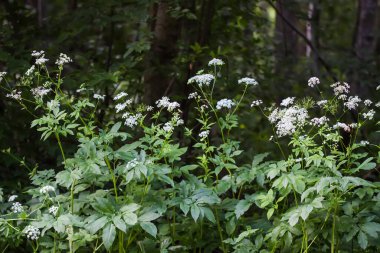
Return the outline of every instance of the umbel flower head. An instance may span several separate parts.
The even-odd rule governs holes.
[[[213,58],[213,59],[209,61],[208,66],[221,66],[225,64],[221,59]]]
[[[200,87],[205,86],[209,86],[211,83],[215,78],[213,75],[209,74],[199,74],[201,75],[197,75],[189,79],[187,83],[190,84],[195,83]]]
[[[255,79],[247,77],[246,77],[239,79],[238,82],[240,84],[250,85],[254,86],[258,85],[258,83]]]
[[[27,238],[31,240],[38,240],[39,236],[40,236],[40,232],[39,229],[31,225],[29,225],[24,229],[24,233],[25,233]]]
[[[226,99],[221,99],[221,100],[217,102],[216,109],[220,110],[220,109],[224,108],[231,109],[234,105],[235,107],[235,103],[232,100],[228,99],[224,98]]]

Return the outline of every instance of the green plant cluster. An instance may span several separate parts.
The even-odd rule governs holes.
[[[37,62],[21,79],[13,90],[4,75],[3,80],[9,96],[36,119],[30,125],[41,133],[41,140],[54,139],[61,151],[62,167],[51,169],[25,165],[30,171],[30,183],[22,194],[7,197],[2,193],[2,212],[0,218],[0,243],[4,253],[24,246],[35,252],[281,252],[375,252],[380,249],[378,237],[380,230],[380,183],[368,181],[364,175],[376,168],[376,158],[366,152],[366,146],[379,146],[357,141],[358,133],[373,117],[372,103],[345,97],[333,93],[320,101],[310,98],[295,102],[292,97],[278,105],[263,107],[259,100],[252,103],[254,113],[262,113],[272,124],[274,135],[271,141],[278,145],[283,160],[269,160],[267,154],[245,154],[250,160],[239,159],[245,153],[230,133],[238,128],[240,111],[250,110],[242,105],[245,94],[251,94],[258,84],[253,78],[241,78],[235,86],[242,92],[232,98],[219,99],[214,94],[223,79],[219,78],[224,62],[216,59],[210,62],[211,67],[189,80],[196,90],[189,98],[194,104],[194,125],[183,121],[179,104],[166,97],[158,100],[155,107],[134,103],[133,98],[122,91],[114,98],[118,103],[114,110],[113,119],[101,126],[96,124],[94,117],[103,96],[83,88],[75,96],[61,89],[64,84],[63,67],[71,61],[65,54],[57,62],[58,68],[50,73],[44,62],[44,52],[33,52]],[[357,107],[356,122],[342,124],[343,115],[352,113],[352,106]],[[65,150],[63,139],[76,140],[77,149],[74,153]],[[348,93],[345,83],[333,84],[335,92]],[[288,139],[289,154],[280,143],[279,138]],[[180,142],[177,133],[185,133],[185,142]],[[350,133],[349,142],[344,140],[342,132]],[[322,117],[312,119],[310,115]]]

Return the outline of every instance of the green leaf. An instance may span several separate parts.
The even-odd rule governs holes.
[[[136,224],[138,220],[137,215],[131,212],[127,212],[123,214],[123,218],[124,220],[127,224],[132,226]]]
[[[362,249],[366,249],[366,248],[368,244],[368,240],[366,234],[364,232],[360,231],[357,238],[358,240],[358,242],[360,246]]]
[[[269,221],[272,216],[275,210],[274,208],[270,208],[267,213],[267,218]]]
[[[216,222],[215,217],[213,213],[210,208],[204,207],[202,209],[206,218],[211,222],[215,224]]]
[[[102,229],[108,221],[108,217],[104,216],[103,216],[88,225],[87,229],[91,234],[95,234],[98,230]]]
[[[149,222],[141,222],[140,225],[142,229],[154,237],[156,237],[157,233],[157,228],[153,223]]]
[[[126,224],[125,223],[122,219],[120,215],[116,215],[118,216],[114,216],[112,220],[114,225],[120,230],[124,232],[128,231],[127,230]]]
[[[200,213],[200,208],[196,205],[192,205],[191,208],[191,215],[193,218],[195,222],[196,222],[199,217]]]
[[[149,212],[145,213],[138,218],[139,221],[144,222],[149,222],[155,220],[161,216],[160,214],[152,212]]]
[[[375,222],[367,222],[361,226],[362,231],[363,231],[367,234],[371,236],[371,237],[378,238],[378,232],[380,232],[380,224]]]
[[[247,211],[248,211],[248,210],[252,204],[248,200],[244,199],[239,201],[235,208],[235,214],[238,219]]]
[[[102,234],[103,243],[106,249],[109,250],[111,247],[115,239],[116,235],[116,230],[115,226],[111,223],[108,223],[103,230],[103,236]]]

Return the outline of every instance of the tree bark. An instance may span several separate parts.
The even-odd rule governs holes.
[[[369,77],[361,75],[361,67],[367,65],[366,70],[374,59],[374,56],[376,48],[376,39],[377,7],[377,0],[358,0],[358,6],[357,19],[355,31],[355,36],[354,41],[353,50],[357,60],[357,64],[354,68],[352,72],[352,81],[351,88],[354,93],[361,95],[368,93],[368,87],[364,87],[364,86],[361,80],[365,80]]]
[[[160,2],[154,5],[152,16],[153,20],[151,28],[153,33],[153,38],[150,51],[147,56],[146,69],[144,76],[144,89],[145,87],[144,99],[145,103],[152,105],[159,98],[168,93],[174,83],[174,79],[170,77],[170,70],[173,65],[173,60],[177,54],[176,44],[179,36],[178,22],[170,16],[169,9],[170,5],[168,1],[161,0]]]

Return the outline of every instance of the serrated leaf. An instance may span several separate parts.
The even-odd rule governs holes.
[[[91,223],[87,226],[87,229],[91,234],[95,234],[98,230],[102,229],[108,221],[108,218],[105,216],[103,216]]]
[[[364,232],[360,231],[357,237],[358,241],[359,244],[362,249],[366,249],[368,244],[368,240],[366,234]]]
[[[114,216],[112,220],[114,225],[120,230],[124,232],[128,231],[127,230],[127,229],[126,225],[124,221],[121,217],[120,215],[116,215],[118,216]]]

